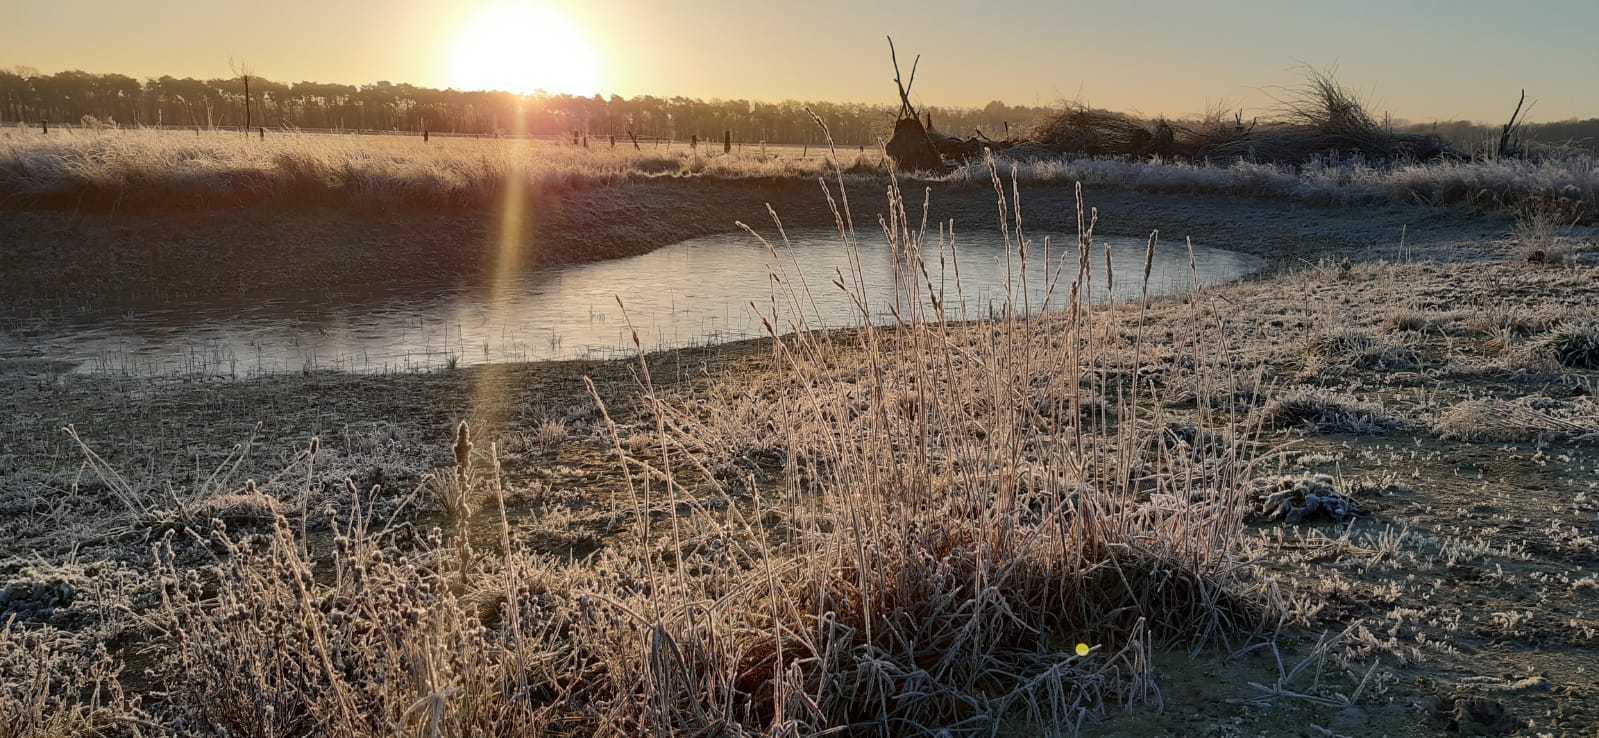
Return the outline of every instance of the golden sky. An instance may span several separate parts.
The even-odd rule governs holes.
[[[1365,94],[1374,110],[1407,119],[1504,119],[1523,86],[1534,100],[1533,121],[1599,116],[1599,8],[1597,0],[1544,0],[1540,2],[1255,2],[993,0],[989,2],[868,3],[839,0],[787,3],[678,0],[585,2],[502,0],[423,2],[412,0],[275,0],[269,3],[162,0],[99,3],[87,0],[9,0],[0,15],[0,67],[29,66],[48,72],[70,69],[148,76],[228,76],[230,58],[271,79],[361,83],[382,80],[432,86],[478,86],[691,97],[895,102],[884,34],[893,32],[905,66],[916,53],[924,55],[915,90],[921,104],[974,106],[996,99],[1019,104],[1046,104],[1069,98],[1150,115],[1197,113],[1222,100],[1255,111],[1270,105],[1274,88],[1298,80],[1297,66],[1337,67],[1340,79]]]

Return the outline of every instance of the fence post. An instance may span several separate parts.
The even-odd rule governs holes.
[[[48,134],[48,123],[46,119],[41,119],[40,124],[41,124],[42,134]]]
[[[697,134],[691,134],[690,147],[692,152],[697,153],[698,138]]]
[[[628,129],[627,134],[633,145],[636,150],[642,150],[635,135],[632,129]]]
[[[609,134],[609,144],[610,148],[614,149],[616,145],[616,139],[613,132],[612,134]]]
[[[730,154],[732,149],[731,142],[731,132],[729,128],[724,131],[724,138],[723,142],[724,146],[724,154]]]
[[[265,133],[264,126],[258,128],[259,136],[259,140],[264,141],[264,137]]]

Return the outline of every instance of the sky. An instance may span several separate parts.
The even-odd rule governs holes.
[[[0,67],[29,66],[48,73],[71,68],[136,76],[230,77],[230,59],[276,81],[370,82],[382,80],[437,87],[493,86],[570,92],[736,99],[896,102],[885,34],[893,34],[907,75],[912,58],[922,55],[913,95],[923,105],[977,106],[996,99],[1013,104],[1049,104],[1068,99],[1148,115],[1193,115],[1219,104],[1260,114],[1305,67],[1336,68],[1339,80],[1363,94],[1373,111],[1415,121],[1466,119],[1502,122],[1525,86],[1535,122],[1599,115],[1599,0],[1269,2],[1250,0],[1092,0],[730,2],[725,0],[460,0],[276,0],[272,2],[7,0],[0,12]]]

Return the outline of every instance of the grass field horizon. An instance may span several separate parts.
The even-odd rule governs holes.
[[[928,108],[914,90],[920,64],[888,40],[898,108],[807,108],[797,144],[682,117],[577,125],[550,106],[588,96],[521,96],[545,107],[510,125],[484,104],[516,99],[461,93],[390,120],[391,133],[296,130],[315,89],[267,82],[240,66],[216,125],[144,127],[91,119],[0,126],[0,738],[723,736],[1582,736],[1599,721],[1599,158],[1579,144],[1531,134],[1520,103],[1506,124],[1449,131],[1387,122],[1330,73],[1313,69],[1258,121],[1220,109],[1186,120],[1060,103],[1025,125],[962,131],[981,111]],[[554,5],[484,11],[459,41],[473,79],[582,87],[599,75],[576,25]],[[74,103],[167,122],[197,105],[164,77]],[[617,339],[604,353],[563,352],[583,331]],[[237,362],[283,348],[294,360],[243,372]],[[12,79],[0,74],[0,111],[21,110]],[[441,135],[449,115],[490,135]],[[523,67],[487,58],[503,50],[543,60]],[[85,355],[103,339],[126,355]]]

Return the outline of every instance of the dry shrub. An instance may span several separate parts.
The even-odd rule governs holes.
[[[1599,370],[1599,321],[1593,322],[1571,322],[1558,325],[1539,341],[1539,349],[1552,357],[1562,366],[1574,369],[1591,370]]]
[[[1465,323],[1466,328],[1475,333],[1491,336],[1497,334],[1514,339],[1523,339],[1545,332],[1567,320],[1574,315],[1569,308],[1547,305],[1531,307],[1512,306],[1490,311],[1475,312]]]
[[[1357,158],[1373,162],[1421,161],[1459,155],[1441,138],[1433,135],[1397,132],[1374,119],[1356,94],[1339,83],[1330,72],[1308,69],[1304,83],[1288,92],[1282,101],[1275,120],[1256,127],[1247,134],[1216,145],[1205,151],[1205,155],[1227,158],[1238,157],[1259,161],[1301,164],[1317,159]]]
[[[206,523],[211,520],[220,520],[230,528],[241,528],[270,525],[273,520],[284,513],[283,506],[277,499],[253,490],[247,490],[236,494],[223,494],[205,500],[189,512],[189,516],[183,523],[202,528],[207,527]]]
[[[1383,325],[1391,331],[1422,333],[1454,334],[1463,330],[1465,322],[1473,317],[1474,313],[1464,310],[1452,310],[1440,311],[1403,308],[1393,310],[1384,318]]]
[[[1085,410],[1085,397],[1134,396],[1131,389],[1086,369],[1113,338],[1078,306],[1071,320],[1027,321],[1012,317],[978,328],[952,327],[937,319],[918,280],[906,280],[898,297],[902,321],[893,332],[866,327],[843,340],[804,332],[774,340],[778,377],[691,404],[655,400],[653,444],[616,445],[618,455],[693,448],[693,475],[717,497],[732,495],[715,468],[747,456],[746,449],[777,444],[785,481],[756,526],[756,541],[779,534],[786,544],[749,561],[751,580],[683,577],[674,585],[696,602],[727,602],[694,618],[657,621],[648,631],[648,710],[640,722],[688,733],[739,723],[752,731],[810,733],[846,727],[985,734],[1016,718],[1045,731],[1097,714],[1104,703],[1137,703],[1149,688],[1144,654],[1152,643],[1205,643],[1233,631],[1254,613],[1231,569],[1243,508],[1240,481],[1247,473],[1236,445],[1223,442],[1175,454],[1148,429],[1110,420],[1154,412],[1143,403]],[[916,258],[936,244],[922,242],[897,196],[890,203],[896,252]],[[735,548],[726,531],[715,542],[673,540],[669,550]],[[1065,646],[1077,641],[1103,644],[1108,659],[1081,658]],[[1124,473],[1128,455],[1150,459],[1146,478]],[[674,499],[669,488],[634,490],[638,499]],[[802,306],[806,294],[793,287],[780,298]],[[645,622],[662,604],[640,601]],[[1083,378],[1062,387],[1043,378]],[[1052,442],[1082,433],[1080,444]]]
[[[49,628],[23,628],[13,621],[0,623],[0,738],[78,738],[137,734],[146,718],[137,700],[126,694],[119,680],[122,666],[101,647],[87,647],[69,634]]]
[[[569,434],[566,422],[559,420],[546,420],[539,423],[537,437],[540,444],[549,449],[558,449],[566,440]]]
[[[1359,400],[1349,395],[1319,390],[1296,390],[1268,402],[1260,411],[1259,419],[1268,427],[1302,427],[1316,432],[1333,433],[1374,434],[1397,430],[1404,427],[1403,421],[1391,415],[1380,406]]]
[[[1312,336],[1310,343],[1311,367],[1342,366],[1368,370],[1409,370],[1415,368],[1420,358],[1419,353],[1405,342],[1403,336],[1378,335],[1368,330],[1344,326]]]
[[[176,562],[170,545],[161,552],[165,605],[158,620],[171,635],[164,671],[177,686],[167,719],[203,733],[245,736],[320,735],[338,736],[421,735],[541,735],[548,728],[551,706],[531,700],[529,676],[513,672],[513,665],[544,666],[544,662],[512,660],[504,630],[489,628],[472,593],[457,591],[441,567],[399,555],[394,547],[409,529],[377,533],[357,524],[340,536],[327,572],[310,559],[286,521],[280,518],[268,536],[236,539],[218,531],[207,540],[226,555],[209,571],[184,570]],[[411,543],[441,547],[439,540]]]
[[[1554,402],[1539,402],[1533,399],[1512,402],[1492,399],[1465,401],[1454,405],[1437,417],[1431,426],[1434,433],[1444,440],[1475,442],[1524,442],[1538,440],[1599,441],[1599,412],[1584,413],[1580,408],[1564,407]]]
[[[1548,195],[1541,195],[1524,200],[1517,209],[1513,233],[1516,250],[1522,259],[1530,263],[1565,263],[1576,246],[1562,237],[1561,228],[1581,221],[1583,208],[1581,203],[1568,198]]]

